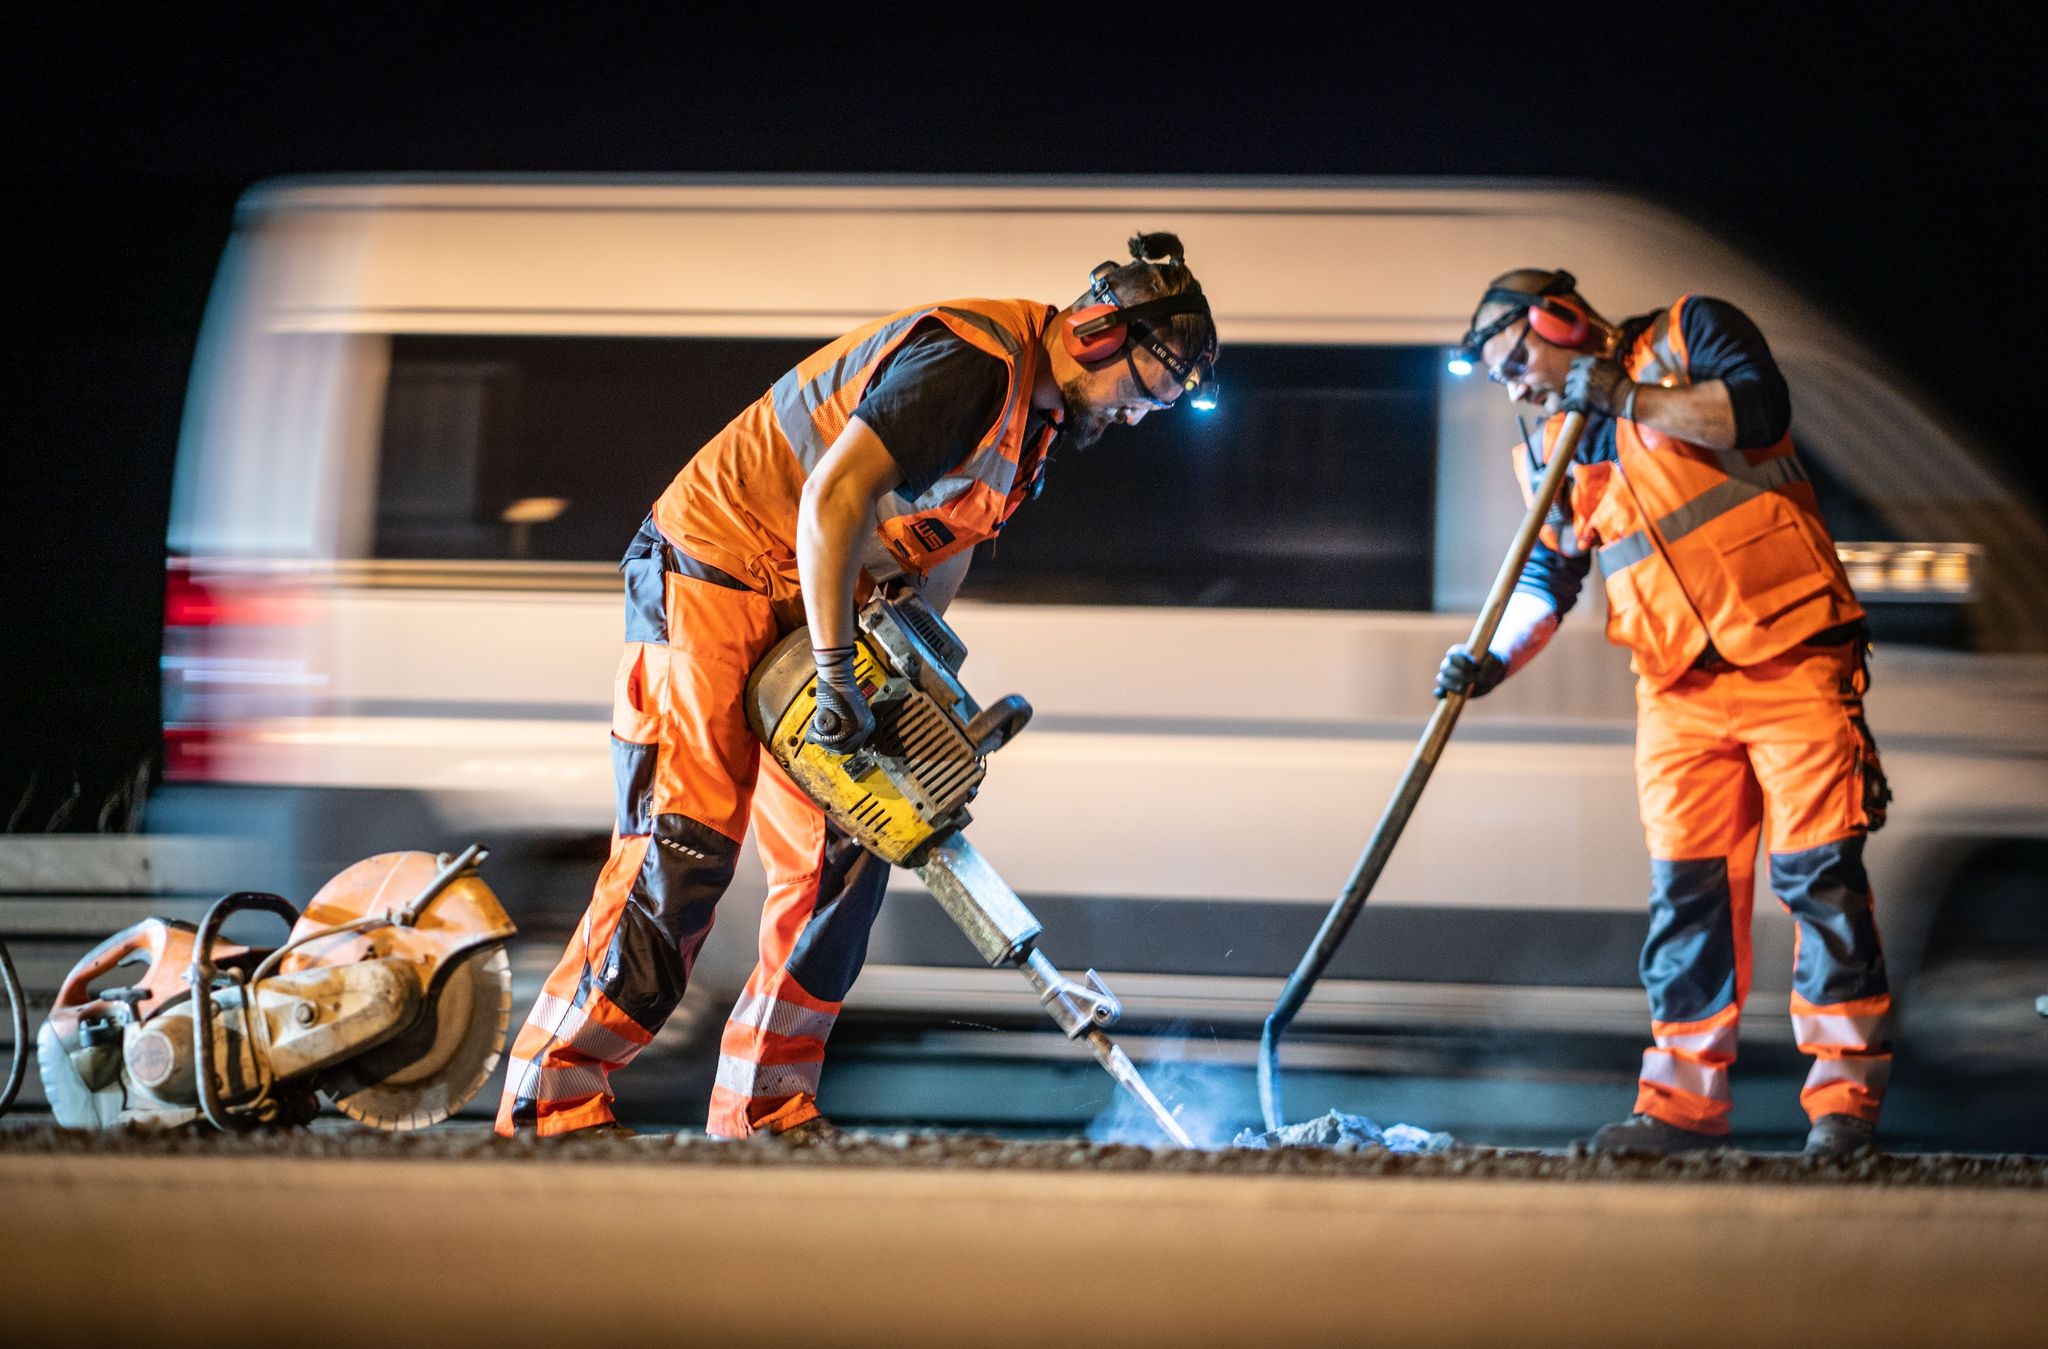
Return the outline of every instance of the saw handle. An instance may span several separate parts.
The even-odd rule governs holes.
[[[143,951],[154,957],[161,954],[163,926],[144,920],[108,938],[86,956],[64,979],[53,999],[52,1010],[78,1009],[82,1017],[107,999],[89,994],[88,987],[92,982],[113,970],[138,951]]]
[[[214,1073],[212,1022],[212,982],[217,972],[212,960],[213,945],[225,921],[232,913],[258,909],[276,914],[291,928],[299,919],[299,911],[282,897],[265,892],[235,892],[216,901],[205,913],[194,940],[193,957],[189,979],[193,1010],[197,1086],[202,1110],[208,1121],[223,1132],[238,1132],[253,1121],[248,1115],[230,1115],[220,1101]],[[244,1023],[252,1035],[262,1019],[246,992],[243,1005]]]

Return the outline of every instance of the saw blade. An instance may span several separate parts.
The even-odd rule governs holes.
[[[435,997],[432,1015],[418,1026],[340,1067],[323,1085],[336,1108],[368,1127],[392,1131],[421,1128],[446,1119],[473,1097],[495,1069],[503,1051],[511,1013],[512,990],[509,957],[502,947],[466,959],[447,975]]]

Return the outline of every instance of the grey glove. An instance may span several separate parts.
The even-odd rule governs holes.
[[[1582,356],[1573,360],[1569,368],[1564,388],[1564,407],[1566,411],[1589,412],[1612,416],[1626,417],[1631,416],[1636,385],[1620,363],[1608,358]]]
[[[1476,661],[1463,643],[1450,647],[1440,666],[1434,689],[1434,696],[1441,699],[1451,693],[1461,693],[1471,698],[1482,697],[1500,684],[1507,675],[1507,665],[1489,649]]]
[[[875,718],[855,675],[855,645],[813,650],[817,673],[816,706],[804,738],[834,753],[847,754],[859,749],[875,730]]]

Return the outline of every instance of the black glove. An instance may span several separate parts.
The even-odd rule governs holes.
[[[1450,647],[1440,666],[1435,685],[1434,696],[1441,699],[1450,693],[1464,693],[1471,698],[1481,697],[1499,685],[1507,674],[1507,665],[1489,650],[1482,653],[1482,657],[1475,661],[1463,643]]]
[[[813,650],[817,673],[816,706],[805,736],[808,741],[835,753],[851,753],[863,745],[876,728],[874,716],[855,676],[856,646],[847,646]]]
[[[1564,393],[1565,411],[1590,412],[1611,416],[1626,416],[1631,409],[1632,397],[1636,386],[1620,363],[1611,359],[1583,355],[1573,360],[1568,370]]]

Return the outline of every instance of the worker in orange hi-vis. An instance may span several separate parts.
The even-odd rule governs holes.
[[[624,558],[626,647],[616,677],[611,745],[617,795],[613,844],[587,910],[516,1040],[497,1123],[499,1133],[631,1132],[615,1122],[610,1075],[652,1041],[680,999],[751,818],[769,883],[757,964],[725,1026],[706,1130],[721,1137],[829,1131],[815,1101],[827,1038],[863,960],[888,868],[835,828],[768,757],[749,729],[743,699],[749,673],[779,637],[807,623],[816,661],[818,710],[807,736],[840,753],[857,749],[874,727],[866,693],[854,678],[855,606],[879,584],[905,579],[941,610],[960,584],[975,544],[994,537],[1023,501],[1038,493],[1055,450],[1092,444],[1111,423],[1133,424],[1183,398],[1213,399],[1217,338],[1207,302],[1172,234],[1132,239],[1132,261],[1096,267],[1085,293],[1065,309],[1029,300],[956,300],[908,308],[852,331],[800,362],[689,460],[655,503]]]
[[[1814,1059],[1801,1096],[1811,1124],[1806,1151],[1840,1157],[1871,1146],[1890,1067],[1890,996],[1862,853],[1867,833],[1881,826],[1890,795],[1863,712],[1868,631],[1789,435],[1789,392],[1761,333],[1734,305],[1698,295],[1616,325],[1588,306],[1569,272],[1524,269],[1493,280],[1472,318],[1465,353],[1513,398],[1550,413],[1541,443],[1515,447],[1525,493],[1532,492],[1569,410],[1587,415],[1568,479],[1488,651],[1450,649],[1436,688],[1484,695],[1537,654],[1573,603],[1595,558],[1604,576],[1610,640],[1631,650],[1637,681],[1637,769],[1641,814],[1652,861],[1651,925],[1639,968],[1650,999],[1654,1045],[1645,1053],[1634,1114],[1595,1133],[1595,1150],[1677,1152],[1721,1145],[1729,1131],[1729,1076],[1750,975],[1751,887],[1761,829],[1771,888],[1798,925],[1791,1011],[1798,1045]]]

